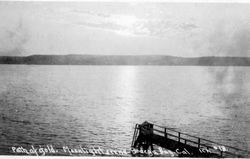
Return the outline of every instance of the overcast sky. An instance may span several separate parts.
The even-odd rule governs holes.
[[[0,55],[18,55],[47,54],[83,54],[140,55],[149,54],[183,56],[187,57],[196,56],[246,56],[250,57],[250,4],[226,4],[220,3],[212,4],[204,3],[200,4],[194,3],[153,3],[119,2],[115,3],[109,2],[0,2]]]

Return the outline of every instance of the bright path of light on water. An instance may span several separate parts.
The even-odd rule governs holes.
[[[136,89],[138,87],[137,72],[138,71],[136,67],[134,66],[122,66],[122,68],[121,68],[117,78],[118,82],[115,83],[117,84],[116,88],[117,93],[119,93],[119,99],[120,97],[122,101],[122,105],[120,106],[124,116],[118,119],[118,120],[122,121],[121,120],[125,122],[130,120],[133,119],[131,116],[135,110],[136,109],[135,104],[136,103],[135,100],[137,100],[138,96]]]

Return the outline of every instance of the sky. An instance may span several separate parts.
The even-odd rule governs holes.
[[[126,55],[167,55],[187,57],[210,56],[237,56],[250,57],[250,3],[183,3],[157,2],[138,2],[134,1],[124,2],[67,2],[63,1],[49,2],[27,2],[23,1],[15,2],[6,2],[0,1],[0,55],[15,56],[25,56],[37,54],[54,54],[58,55],[65,54]]]

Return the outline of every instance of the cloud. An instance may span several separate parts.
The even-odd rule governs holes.
[[[37,52],[55,53],[57,51],[66,53],[73,50],[77,51],[73,53],[91,52],[100,46],[103,48],[107,48],[108,52],[113,52],[109,44],[118,43],[124,43],[123,39],[130,45],[117,45],[115,50],[128,50],[136,54],[144,53],[153,54],[168,54],[178,56],[235,56],[249,56],[249,27],[248,18],[243,6],[234,6],[225,8],[225,12],[220,10],[226,5],[196,5],[192,4],[188,5],[180,4],[158,3],[160,4],[148,3],[130,5],[126,5],[118,3],[92,3],[88,2],[74,3],[70,2],[64,3],[55,2],[51,3],[46,2],[42,3],[37,2],[27,3],[15,3],[6,6],[0,5],[0,15],[1,19],[0,28],[0,46],[1,54],[33,54]],[[104,40],[112,36],[115,37],[110,41]],[[83,41],[87,44],[83,47]],[[130,44],[134,39],[136,42]],[[105,39],[99,43],[100,39]],[[139,51],[137,46],[141,46]]]
[[[250,25],[246,23],[240,21],[236,21],[236,22],[232,24],[228,23],[223,24],[221,23],[217,24],[214,29],[210,32],[210,34],[208,38],[208,51],[209,51],[214,54],[225,56],[245,56],[250,55]]]
[[[96,18],[94,17],[90,20],[86,19],[86,18],[80,22],[76,22],[81,25],[85,25],[91,27],[95,27],[99,28],[106,29],[117,32],[117,31],[122,32],[128,32],[132,35],[138,36],[142,36],[163,37],[168,37],[173,34],[192,31],[197,28],[199,27],[194,24],[185,22],[181,22],[175,23],[174,22],[160,19],[161,20],[149,19],[141,19],[134,16],[124,15],[109,15],[111,16],[106,16],[101,19]]]
[[[131,8],[126,8],[130,10],[134,7],[138,7],[139,11],[129,13],[117,12],[113,13],[109,10],[107,11],[108,5],[106,9],[100,11],[95,9],[94,10],[95,6],[91,6],[91,8],[67,8],[54,10],[55,15],[61,15],[61,19],[67,20],[74,24],[87,26],[88,27],[92,27],[105,30],[114,31],[115,33],[124,34],[126,33],[132,36],[141,36],[164,37],[168,37],[172,35],[177,35],[175,34],[186,32],[191,32],[199,27],[195,24],[187,20],[189,19],[177,19],[173,16],[169,16],[166,12],[167,17],[165,16],[160,16],[164,13],[160,7],[160,15],[156,12],[147,12],[147,14],[141,14],[148,9],[144,10],[138,6],[134,6]],[[105,8],[105,2],[102,7]]]
[[[243,28],[234,33],[232,38],[233,40],[232,39],[232,43],[228,48],[228,54],[230,55],[234,54],[238,54],[240,56],[245,56],[250,54],[250,26],[245,27],[247,28]]]
[[[186,31],[192,30],[198,28],[198,26],[194,24],[190,23],[181,23],[179,26],[180,28]]]
[[[86,10],[85,10],[74,9],[70,11],[73,13],[80,14],[88,14],[89,15],[102,17],[107,18],[111,16],[108,14],[103,13],[99,12],[93,12]]]
[[[2,27],[0,34],[0,55],[22,55],[22,54],[24,51],[24,46],[25,44],[28,40],[28,36],[27,32],[24,27],[24,25],[22,19],[18,19],[20,20],[12,27],[7,28]]]

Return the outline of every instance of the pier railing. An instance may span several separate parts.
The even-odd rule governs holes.
[[[159,135],[166,138],[191,146],[196,147],[201,151],[209,151],[215,153],[216,153],[222,157],[242,157],[246,156],[248,157],[250,156],[250,152],[248,150],[244,150],[231,146],[212,141],[202,138],[191,135],[174,130],[176,129],[164,127],[159,125],[153,124],[153,134]],[[140,127],[141,125],[136,123],[132,144],[133,145],[136,139],[139,134]]]

